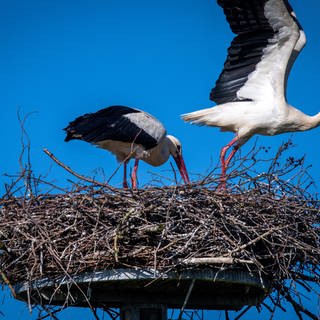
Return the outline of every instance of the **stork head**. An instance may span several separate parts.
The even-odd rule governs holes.
[[[182,155],[182,146],[180,142],[176,137],[169,135],[167,135],[167,142],[169,149],[170,154],[171,154],[175,161],[180,172],[182,178],[185,184],[191,183],[190,182],[190,181],[186,167]]]

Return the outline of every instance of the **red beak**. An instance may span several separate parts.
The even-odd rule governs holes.
[[[182,178],[185,184],[189,184],[190,182],[190,181],[186,167],[182,155],[177,155],[174,159],[180,172]]]

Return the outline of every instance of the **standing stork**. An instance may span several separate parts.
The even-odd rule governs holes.
[[[171,154],[177,165],[183,180],[186,184],[190,182],[184,161],[182,155],[182,149],[180,141],[172,135],[166,135],[166,130],[159,120],[144,111],[123,106],[112,106],[100,110],[94,113],[89,113],[79,117],[73,121],[64,129],[67,133],[65,140],[66,142],[73,139],[77,139],[92,143],[115,154],[119,162],[123,162],[124,168],[123,187],[128,188],[126,176],[127,164],[131,158],[135,158],[134,168],[131,176],[132,188],[137,188],[137,172],[139,160],[142,160],[153,166],[159,166],[165,163]]]
[[[221,176],[221,185],[224,189],[226,185],[226,170],[231,160],[241,145],[247,142],[254,134],[273,135],[289,132],[309,130],[320,125],[320,113],[314,116],[309,116],[288,104],[286,100],[286,88],[288,76],[295,60],[304,46],[306,39],[304,32],[287,0],[218,0],[217,2],[222,8],[232,31],[236,35],[232,42],[222,71],[210,95],[210,99],[218,104],[214,107],[182,115],[183,120],[197,124],[218,127],[223,131],[230,131],[235,133],[235,137],[225,146],[221,149],[220,158],[222,171]],[[231,146],[233,149],[226,159],[226,153]]]

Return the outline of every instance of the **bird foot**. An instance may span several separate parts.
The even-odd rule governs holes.
[[[124,189],[128,189],[129,187],[127,182],[125,180],[123,183],[123,187]]]
[[[220,178],[220,182],[217,189],[218,192],[222,192],[223,193],[227,191],[227,187],[226,183],[227,179],[225,174],[222,174]]]
[[[223,193],[227,191],[226,182],[224,181],[225,182],[220,182],[220,184],[218,186],[217,191]]]
[[[137,181],[136,180],[132,180],[132,189],[137,189]]]

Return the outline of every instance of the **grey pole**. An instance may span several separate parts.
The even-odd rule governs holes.
[[[120,312],[120,320],[167,320],[167,308],[165,305],[157,304],[129,304],[122,306]]]

